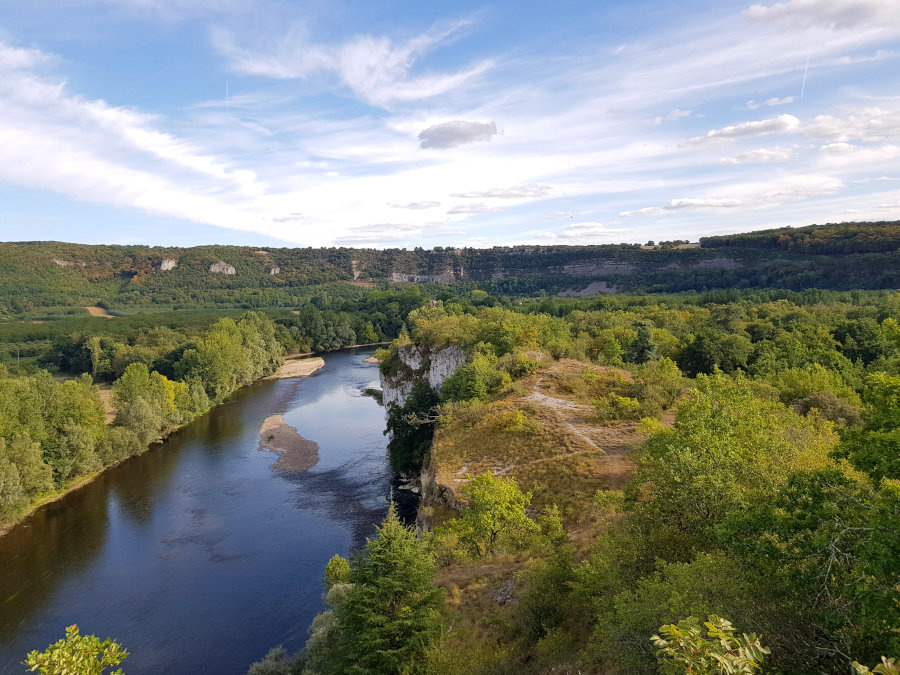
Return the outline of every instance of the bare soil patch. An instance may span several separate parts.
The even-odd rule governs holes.
[[[105,420],[107,425],[112,424],[115,418],[117,412],[113,402],[113,394],[111,385],[99,385],[99,397],[103,406],[105,414]]]
[[[104,307],[96,306],[86,306],[85,308],[91,316],[99,317],[114,318]]]

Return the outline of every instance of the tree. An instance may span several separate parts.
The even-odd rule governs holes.
[[[334,610],[340,631],[339,644],[335,645],[337,660],[333,672],[383,674],[409,672],[414,664],[421,661],[428,643],[439,634],[441,624],[438,610],[442,603],[442,593],[434,584],[436,569],[425,543],[417,538],[412,530],[403,525],[392,504],[384,521],[377,529],[377,536],[367,540],[365,549],[351,559],[349,581],[351,587]]]
[[[900,377],[888,375],[884,373],[874,373],[867,378],[864,399],[868,406],[863,428],[847,430],[843,435],[843,441],[835,454],[848,458],[855,467],[870,474],[876,481],[883,478],[900,479]]]
[[[658,359],[658,353],[657,346],[653,339],[652,330],[652,324],[647,321],[641,321],[635,325],[637,336],[630,346],[625,356],[625,360],[632,363],[641,364]]]
[[[660,666],[660,672],[666,675],[683,675],[687,673],[698,675],[726,674],[731,675],[750,675],[759,670],[761,661],[770,650],[762,646],[758,637],[753,634],[736,637],[734,628],[728,620],[711,614],[703,625],[707,628],[707,636],[703,636],[699,621],[694,617],[689,617],[673,625],[664,625],[659,628],[664,637],[655,634],[651,639],[656,647]]]
[[[450,525],[458,532],[460,538],[470,549],[472,553],[480,557],[496,552],[502,545],[509,543],[515,545],[520,543],[526,535],[537,530],[539,526],[527,515],[525,510],[531,499],[531,492],[523,493],[511,478],[493,476],[489,471],[469,481],[461,493],[470,500],[470,505],[463,509],[461,516]]]
[[[749,339],[739,334],[725,334],[709,329],[704,329],[695,336],[694,340],[684,347],[678,356],[677,361],[680,368],[691,376],[701,373],[711,374],[717,367],[728,374],[739,368],[746,368],[748,359],[753,347]]]
[[[815,419],[801,417],[778,402],[757,397],[752,382],[742,378],[734,379],[719,373],[712,376],[698,378],[697,387],[679,407],[674,428],[658,430],[648,441],[628,491],[632,504],[653,523],[667,526],[691,535],[702,535],[729,513],[741,509],[772,492],[793,470],[824,465],[837,440],[829,425]]]
[[[51,645],[43,653],[35,650],[28,654],[24,663],[32,673],[38,670],[44,675],[101,675],[106,668],[118,665],[130,655],[121,645],[108,638],[102,641],[94,635],[80,635],[77,625],[66,627],[66,637]],[[122,668],[109,672],[109,675],[123,675]]]

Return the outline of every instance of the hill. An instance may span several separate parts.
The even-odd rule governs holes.
[[[895,262],[900,239],[900,222],[808,226],[704,238],[696,248],[667,243],[659,245],[537,246],[496,247],[489,249],[438,247],[434,249],[265,248],[225,246],[203,246],[191,248],[83,245],[54,242],[0,243],[0,315],[17,316],[51,308],[96,306],[128,312],[128,307],[145,311],[153,306],[250,308],[292,306],[310,298],[309,288],[336,282],[364,286],[409,282],[440,285],[457,284],[476,286],[497,294],[514,296],[538,292],[584,294],[623,292],[672,292],[734,288],[832,289],[837,290],[894,288],[900,286],[900,267]]]

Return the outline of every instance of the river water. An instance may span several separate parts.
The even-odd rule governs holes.
[[[132,653],[122,666],[128,675],[239,674],[278,643],[293,652],[303,646],[312,617],[323,608],[322,569],[331,556],[361,546],[386,513],[391,476],[385,459],[384,410],[361,389],[378,386],[378,368],[363,362],[370,350],[327,354],[324,368],[308,378],[258,382],[238,392],[230,400],[145,453],[103,473],[96,481],[36,513],[0,539],[0,673],[22,673],[25,654],[62,638],[66,626],[77,623],[82,633],[114,638]],[[319,463],[307,472],[284,472],[271,469],[278,456],[258,449],[259,427],[267,416],[284,413],[285,422],[319,445]]]

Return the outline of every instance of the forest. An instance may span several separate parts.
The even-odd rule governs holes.
[[[464,672],[746,673],[897,672],[900,631],[900,294],[814,292],[525,299],[511,306],[464,307],[452,301],[431,303],[411,313],[409,331],[380,353],[382,371],[393,376],[405,368],[398,354],[413,345],[433,355],[453,345],[464,349],[467,361],[436,391],[418,384],[404,406],[389,410],[390,460],[397,471],[431,475],[436,482],[419,507],[420,536],[397,521],[393,511],[364,549],[347,560],[336,556],[325,570],[326,601],[332,607],[314,621],[305,651],[293,656],[276,649],[248,673],[424,672]],[[613,431],[632,440],[621,458],[590,447],[583,437],[610,438]],[[566,430],[550,399],[581,410],[581,439]],[[461,489],[448,479],[460,465],[466,478]],[[613,459],[626,463],[626,471],[608,472]]]
[[[579,292],[594,282],[605,282],[607,290],[636,293],[679,292],[742,288],[804,290],[814,288],[837,290],[900,288],[900,271],[895,261],[900,223],[886,222],[819,225],[705,238],[697,245],[667,242],[651,245],[624,244],[588,246],[519,246],[484,249],[437,247],[433,249],[267,248],[208,246],[189,248],[84,245],[54,242],[0,243],[0,318],[44,321],[70,318],[88,306],[98,306],[120,316],[184,309],[253,309],[293,307],[311,302],[322,290],[345,286],[337,293],[365,295],[367,288],[410,282],[445,287],[449,284],[484,290],[498,297]]]
[[[293,655],[276,646],[248,675],[316,673],[897,673],[900,654],[900,295],[897,291],[896,222],[818,226],[708,238],[690,250],[668,245],[461,252],[460,257],[536,273],[481,282],[472,278],[387,280],[391,274],[432,274],[456,251],[269,250],[279,275],[263,274],[262,253],[219,247],[157,251],[136,247],[86,247],[58,244],[3,245],[3,273],[41,253],[77,264],[52,266],[55,276],[35,302],[21,292],[38,277],[0,284],[7,319],[0,326],[0,517],[9,521],[48,495],[129,456],[278,366],[285,354],[328,350],[359,343],[392,342],[377,352],[383,376],[416,383],[402,405],[387,409],[388,461],[396,473],[421,478],[422,500],[415,529],[402,523],[393,508],[363,547],[348,558],[335,556],[323,572],[326,610],[314,619],[305,650]],[[537,264],[573,265],[579,255],[636,265],[643,255],[659,260],[721,260],[722,250],[749,264],[623,272],[623,267],[547,284]],[[36,665],[83,648],[114,666],[126,657],[116,643],[77,633],[27,658]],[[404,363],[405,349],[435,358],[449,348],[461,350],[463,362],[436,391]],[[559,298],[552,289],[602,279],[619,285],[615,294]],[[184,277],[177,285],[164,280],[154,260],[177,256]],[[117,416],[107,425],[97,383],[110,385]],[[203,267],[220,259],[236,268],[235,276],[211,278]],[[108,308],[115,318],[86,316],[87,303]],[[300,282],[301,260],[311,271]]]

